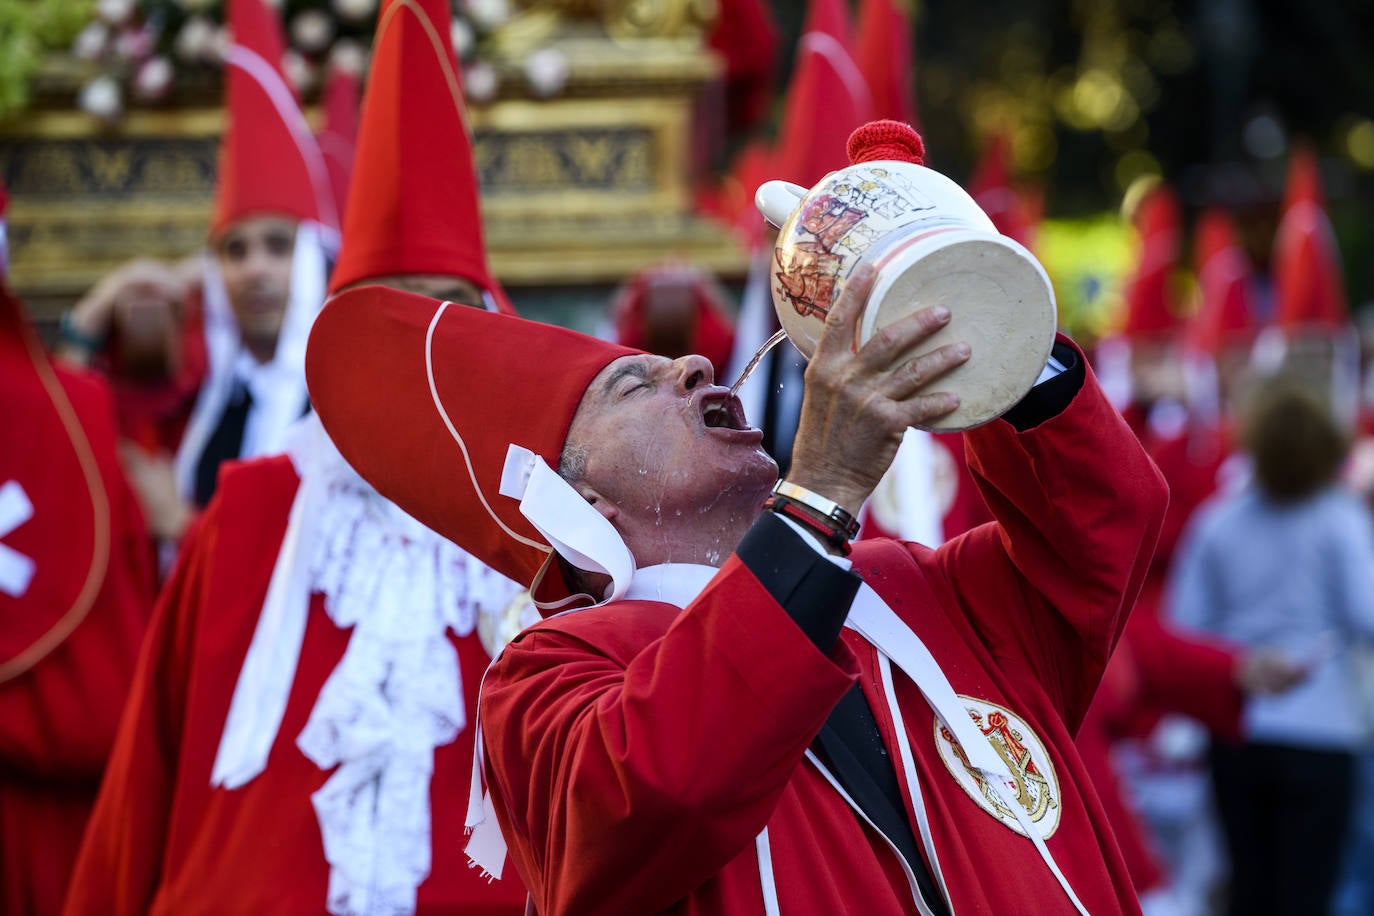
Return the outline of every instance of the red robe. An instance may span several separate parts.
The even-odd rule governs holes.
[[[782,914],[909,914],[917,911],[897,858],[802,756],[835,704],[857,679],[873,711],[891,761],[900,757],[873,647],[848,630],[829,654],[822,654],[737,556],[733,556],[685,611],[656,601],[624,601],[548,619],[511,642],[486,678],[481,709],[489,788],[513,861],[541,914],[628,913],[760,914],[764,908],[754,838],[767,825]],[[1072,740],[1145,573],[1164,509],[1164,484],[1132,435],[1090,378],[1064,412],[1025,433],[1000,420],[968,434],[972,468],[1000,525],[984,525],[936,550],[880,539],[853,545],[853,568],[920,635],[963,700],[1003,706],[1008,722],[984,705],[982,722],[1015,753],[1026,781],[1043,780],[1033,797],[1053,803],[1040,814],[1059,821],[1047,845],[1085,906],[1095,915],[1138,911],[1131,881]],[[956,913],[1072,913],[1068,899],[1030,842],[993,815],[914,684],[894,668],[894,688],[914,754],[922,804],[898,771],[908,818],[919,836],[917,809],[928,811],[934,848]]]
[[[60,912],[70,874],[111,745],[153,601],[154,566],[138,504],[124,478],[116,455],[113,405],[108,388],[94,376],[53,367],[16,303],[0,288],[0,416],[0,487],[33,507],[29,517],[0,531],[0,550],[32,560],[32,576],[16,595],[0,586],[0,912],[7,914],[54,914]]]
[[[1244,698],[1235,679],[1236,651],[1220,642],[1181,636],[1159,621],[1170,559],[1190,516],[1214,492],[1222,463],[1226,456],[1226,436],[1221,430],[1190,428],[1177,435],[1163,436],[1150,429],[1146,410],[1135,404],[1124,415],[1170,487],[1170,500],[1154,558],[1129,623],[1076,741],[1112,824],[1137,889],[1142,893],[1165,885],[1168,878],[1147,829],[1134,812],[1119,781],[1111,755],[1114,742],[1127,737],[1147,737],[1166,713],[1181,713],[1197,719],[1221,737],[1237,734]]]
[[[78,866],[66,912],[99,914],[324,913],[329,872],[311,796],[329,777],[295,745],[326,680],[342,657],[351,633],[332,623],[318,594],[312,596],[299,664],[280,728],[264,771],[240,789],[210,788],[211,771],[235,686],[258,620],[299,481],[289,457],[274,457],[237,465],[222,473],[219,491],[188,540],[158,603],[106,778]],[[433,862],[431,872],[417,892],[418,914],[522,914],[526,894],[517,882],[487,883],[462,855],[473,733],[470,724],[452,743],[436,748],[431,788]],[[449,634],[459,656],[466,701],[473,705],[488,658],[475,633],[460,638]]]

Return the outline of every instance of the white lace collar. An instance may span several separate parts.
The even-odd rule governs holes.
[[[312,796],[330,869],[327,909],[337,916],[414,913],[416,893],[431,867],[429,788],[435,748],[450,743],[467,724],[458,657],[446,633],[472,634],[478,614],[499,615],[518,587],[406,515],[349,469],[312,415],[293,433],[291,456],[301,479],[267,596],[237,684],[212,774],[211,784],[234,790],[252,780],[267,764],[291,690],[302,645],[311,593],[320,593],[332,622],[352,631],[345,654],[324,685],[296,745],[331,778]]]

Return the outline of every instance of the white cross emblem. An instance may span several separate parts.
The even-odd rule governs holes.
[[[0,591],[17,599],[27,591],[37,567],[32,559],[0,543]],[[16,480],[11,480],[0,486],[0,538],[6,536],[33,517],[33,506],[21,485]]]

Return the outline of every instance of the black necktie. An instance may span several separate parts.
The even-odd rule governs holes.
[[[215,491],[219,466],[224,461],[239,458],[247,419],[253,403],[251,393],[243,382],[237,381],[216,427],[206,442],[198,462],[196,476],[195,496],[197,507],[204,508]]]

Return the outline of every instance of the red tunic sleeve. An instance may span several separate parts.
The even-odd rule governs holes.
[[[1146,574],[1167,505],[1167,489],[1159,472],[1088,370],[1082,388],[1063,412],[1025,432],[1000,419],[966,434],[970,468],[998,524],[978,527],[936,551],[936,562],[957,596],[958,603],[991,652],[1005,665],[1028,667],[1028,675],[1044,685],[1071,731],[1080,723]]]
[[[573,613],[537,626],[512,643],[487,675],[479,711],[498,819],[539,913],[655,913],[682,899],[746,848],[765,825],[814,735],[857,675],[857,664],[843,644],[824,656],[738,558],[733,556],[686,611],[651,602],[627,602]]]
[[[1196,634],[1180,635],[1154,614],[1142,610],[1133,616],[1127,630],[1128,643],[1141,681],[1143,702],[1153,709],[1181,713],[1196,719],[1218,736],[1232,740],[1239,735],[1245,697],[1235,677],[1239,657],[1237,649]]]
[[[134,682],[72,880],[65,912],[69,914],[143,914],[149,910],[162,868],[185,717],[190,663],[198,612],[204,603],[205,571],[213,554],[216,508],[209,509],[187,538],[177,563],[157,603],[134,676]]]

